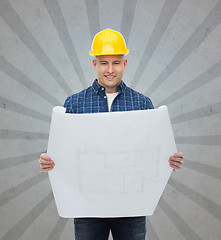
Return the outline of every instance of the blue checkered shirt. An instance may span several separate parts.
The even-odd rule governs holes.
[[[63,106],[66,108],[66,113],[78,113],[76,114],[85,113],[90,113],[109,112],[108,108],[107,97],[105,93],[105,88],[98,84],[97,80],[95,80],[92,85],[86,89],[67,98]],[[137,110],[154,109],[153,105],[150,99],[142,94],[126,86],[126,85],[122,80],[119,86],[117,86],[117,90],[119,93],[115,98],[112,103],[110,111],[112,112],[117,111],[130,111]]]

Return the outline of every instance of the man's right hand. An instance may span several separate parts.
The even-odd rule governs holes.
[[[41,171],[47,172],[53,169],[55,165],[53,160],[51,160],[51,159],[46,153],[42,153],[39,160],[41,169],[43,170]]]

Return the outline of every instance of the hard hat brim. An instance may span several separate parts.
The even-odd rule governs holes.
[[[89,51],[89,55],[94,56],[109,55],[127,55],[129,53],[129,49],[128,48],[125,52],[121,52],[117,53],[109,52],[96,53],[92,51]]]

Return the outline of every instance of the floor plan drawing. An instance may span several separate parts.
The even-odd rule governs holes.
[[[79,190],[89,192],[116,193],[130,193],[143,192],[145,189],[145,183],[158,176],[158,170],[157,166],[159,163],[159,157],[156,156],[160,154],[159,148],[155,147],[148,147],[150,148],[135,151],[117,152],[112,153],[110,152],[101,152],[97,153],[85,152],[79,152],[77,156],[79,164],[78,168],[79,176]],[[152,162],[151,169],[147,162],[152,160],[150,159],[154,159]],[[146,173],[148,167],[148,176]],[[97,161],[91,160],[93,159],[97,159]]]

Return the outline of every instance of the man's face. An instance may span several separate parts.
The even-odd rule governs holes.
[[[106,91],[106,93],[112,93],[116,92],[116,88],[121,82],[124,70],[126,67],[127,61],[128,60],[124,59],[123,55],[104,55],[102,56],[98,56],[93,60],[93,64],[96,71],[97,72],[98,82],[101,86],[105,87]]]

